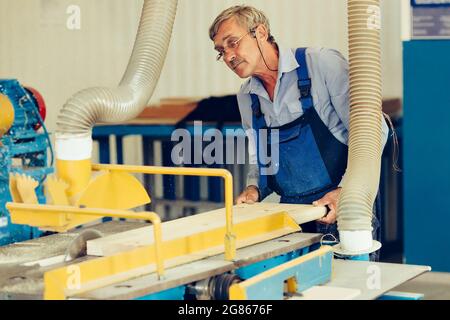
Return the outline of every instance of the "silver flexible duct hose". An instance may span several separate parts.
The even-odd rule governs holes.
[[[349,55],[350,71],[350,127],[348,167],[338,206],[338,225],[339,231],[351,231],[372,230],[372,210],[379,186],[382,146],[382,93],[381,70],[380,30],[379,21],[379,0],[348,0]]]
[[[97,122],[116,123],[126,121],[134,118],[141,113],[151,97],[158,81],[168,49],[177,7],[177,0],[145,0],[136,39],[131,57],[127,68],[118,88],[104,88],[98,87],[82,90],[69,99],[60,112],[57,121],[57,136],[63,137],[72,136],[90,136],[92,128]]]

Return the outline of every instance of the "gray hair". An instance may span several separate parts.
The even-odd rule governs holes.
[[[238,5],[229,8],[223,11],[214,21],[209,30],[210,39],[214,41],[214,39],[217,34],[221,24],[227,20],[234,17],[241,26],[248,29],[249,32],[253,30],[260,25],[264,25],[268,32],[268,42],[274,45],[275,40],[270,31],[270,26],[269,21],[265,14],[261,11],[251,6]]]

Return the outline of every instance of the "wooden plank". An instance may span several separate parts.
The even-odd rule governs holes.
[[[318,219],[325,215],[325,208],[306,205],[280,204],[268,203],[258,203],[251,205],[246,204],[238,205],[233,207],[233,219],[235,224],[244,222],[282,212],[286,212],[297,224],[301,224]],[[225,227],[225,209],[223,208],[167,222],[162,223],[162,231],[163,241],[167,241],[189,236],[214,229]],[[88,254],[95,256],[106,256],[125,251],[131,250],[137,247],[153,244],[153,226],[146,227],[133,230],[94,240],[88,241],[87,246]],[[262,241],[268,240],[266,236]],[[277,234],[278,237],[284,234]]]

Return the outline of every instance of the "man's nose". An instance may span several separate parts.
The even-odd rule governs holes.
[[[224,58],[227,63],[229,64],[236,59],[236,57],[235,53],[231,50],[227,50],[224,54]]]

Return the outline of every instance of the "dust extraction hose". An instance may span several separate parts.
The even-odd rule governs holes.
[[[151,97],[158,81],[168,49],[177,8],[177,0],[144,0],[141,18],[133,50],[125,74],[117,88],[104,88],[98,87],[85,89],[77,93],[66,102],[59,114],[57,120],[56,151],[58,175],[66,180],[72,186],[68,193],[73,195],[86,184],[90,176],[90,162],[92,151],[92,129],[95,124],[100,122],[113,123],[123,122],[134,118],[141,113]]]
[[[381,57],[380,40],[380,5],[379,0],[348,0],[349,55],[350,71],[350,127],[348,167],[338,206],[338,224],[341,246],[344,251],[351,252],[356,252],[370,249],[373,245],[372,232],[372,210],[379,186],[382,146],[382,107]]]

